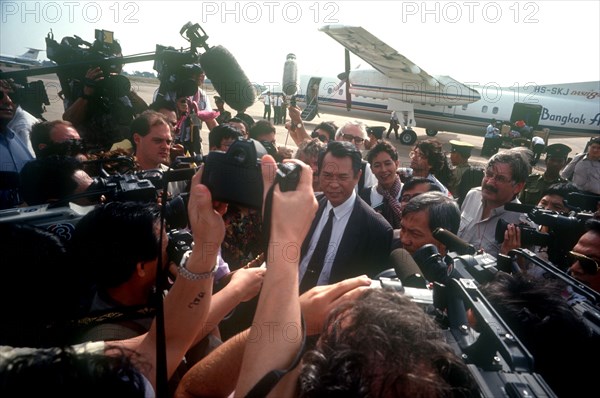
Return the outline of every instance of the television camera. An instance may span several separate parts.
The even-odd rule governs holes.
[[[416,302],[423,305],[447,333],[448,339],[457,354],[464,358],[479,385],[482,397],[512,396],[556,396],[541,376],[533,371],[534,358],[479,290],[479,285],[491,281],[499,270],[512,274],[514,259],[521,257],[545,270],[545,276],[561,280],[577,299],[571,301],[572,308],[579,314],[596,338],[600,338],[600,294],[589,288],[551,264],[539,258],[527,249],[511,250],[507,256],[500,254],[497,259],[490,255],[477,250],[448,231],[438,228],[433,232],[433,236],[448,248],[448,256],[442,257],[434,245],[425,245],[412,256],[423,275],[431,283],[427,289],[403,288],[402,282],[392,275],[378,275],[371,285],[377,287],[389,287],[415,298]],[[467,321],[466,309],[470,309],[477,322],[477,330],[472,329]]]
[[[544,232],[539,230],[535,227],[524,225],[519,225],[521,232],[521,245],[524,247],[539,246],[548,248],[548,259],[554,264],[564,271],[570,265],[568,261],[568,253],[572,249],[579,239],[585,232],[585,222],[589,219],[593,217],[593,213],[587,211],[577,213],[573,211],[567,214],[563,214],[528,205],[509,203],[504,206],[505,210],[523,213],[527,213],[530,220],[539,225],[548,227],[548,232]],[[500,218],[497,223],[495,233],[495,239],[501,244],[504,240],[504,233],[507,229],[508,223]]]

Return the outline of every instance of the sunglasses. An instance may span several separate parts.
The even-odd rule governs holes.
[[[573,263],[577,261],[580,265],[584,272],[588,274],[594,275],[600,270],[600,266],[597,261],[583,254],[572,251],[570,251],[569,256]]]

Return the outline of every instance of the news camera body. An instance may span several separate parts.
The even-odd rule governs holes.
[[[70,64],[70,68],[61,68],[57,73],[61,86],[62,94],[70,101],[75,101],[79,91],[83,90],[83,84],[95,87],[94,95],[101,100],[107,108],[113,101],[128,94],[131,89],[131,83],[126,77],[120,74],[121,66],[118,61],[107,63],[99,61],[120,56],[120,47],[113,39],[113,34],[109,31],[95,29],[95,41],[91,43],[84,40],[77,35],[64,37],[60,43],[56,42],[52,33],[46,37],[47,57],[59,65]],[[88,69],[98,66],[102,69],[104,79],[97,81],[92,81],[85,78]]]

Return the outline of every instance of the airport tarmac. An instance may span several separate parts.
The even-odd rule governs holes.
[[[40,79],[44,82],[51,104],[47,106],[44,116],[48,121],[62,118],[63,108],[62,100],[59,98],[60,84],[56,75],[43,75],[34,77],[29,77],[29,81]],[[470,161],[474,163],[485,164],[488,158],[480,155],[481,148],[484,140],[482,131],[481,136],[454,133],[440,132],[434,137],[442,143],[445,150],[450,151],[449,140],[458,140],[475,145]],[[149,104],[152,100],[153,95],[158,86],[158,80],[131,78],[132,88]],[[583,151],[588,140],[586,137],[576,137],[560,135],[554,135],[550,132],[549,144],[561,142],[572,148],[571,157]],[[355,120],[352,116],[346,117],[334,115],[321,114],[311,121],[304,122],[307,131],[312,131],[317,124],[323,121],[334,121],[338,126],[342,126],[345,122]],[[398,149],[402,166],[407,166],[410,162],[408,155],[413,146],[403,145],[398,141],[391,134],[389,141]],[[286,145],[295,148],[295,144],[282,124],[276,126],[277,133],[276,138],[278,145]],[[262,119],[264,105],[258,101],[245,111],[256,120]],[[205,127],[202,131],[203,147],[203,153],[208,153],[208,132]],[[424,129],[414,128],[419,140],[431,138],[426,135]],[[388,126],[378,121],[360,119],[369,126]],[[545,170],[543,156],[533,170],[540,171]],[[208,89],[208,95],[219,95],[213,90]],[[233,114],[237,113],[226,105],[225,108]]]

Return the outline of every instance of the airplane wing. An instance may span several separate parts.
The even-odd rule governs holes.
[[[368,63],[375,69],[389,78],[415,82],[422,82],[434,87],[442,84],[439,81],[430,75],[404,56],[361,27],[357,27],[340,25],[327,25],[320,28],[319,30],[327,34],[347,49]]]

